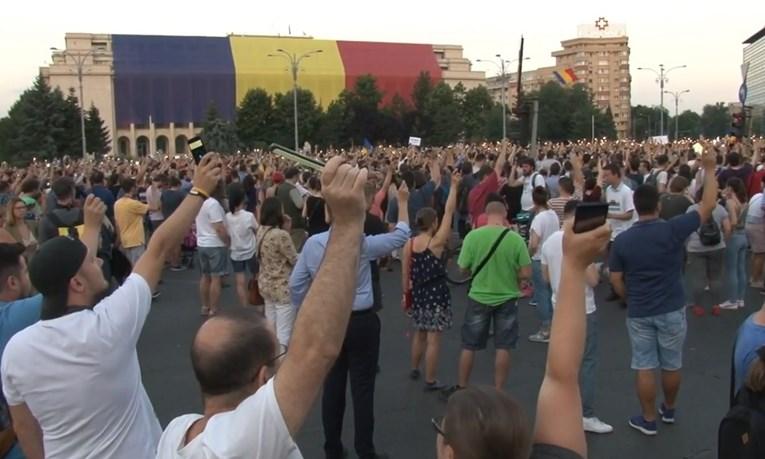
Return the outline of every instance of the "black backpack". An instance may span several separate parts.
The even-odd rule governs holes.
[[[744,386],[737,395],[733,405],[720,423],[718,431],[718,459],[758,459],[765,458],[765,399],[761,396],[757,396]]]
[[[702,224],[697,232],[700,239],[701,244],[705,246],[715,246],[721,243],[722,235],[719,226],[715,220],[714,216],[710,216],[707,221]]]

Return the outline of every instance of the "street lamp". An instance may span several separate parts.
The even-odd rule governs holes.
[[[675,142],[678,138],[678,109],[680,96],[685,93],[689,93],[691,91],[687,89],[686,90],[673,92],[671,91],[664,91],[664,93],[668,94],[673,96],[675,101],[675,138],[674,136]]]
[[[85,52],[75,52],[68,50],[59,50],[55,47],[51,47],[50,50],[58,53],[64,56],[66,62],[66,57],[71,57],[75,63],[79,87],[79,98],[80,110],[81,132],[82,156],[84,159],[87,152],[85,130],[85,111],[83,89],[83,71],[87,58],[96,55],[96,50],[92,49]]]
[[[502,140],[506,140],[507,136],[507,118],[506,114],[507,110],[506,95],[506,91],[507,75],[505,69],[505,64],[509,65],[515,62],[518,62],[518,59],[508,60],[502,58],[501,54],[495,54],[496,60],[477,59],[476,62],[481,63],[490,63],[496,66],[500,70],[501,93],[501,100],[503,112],[502,113]],[[529,60],[531,57],[525,57],[524,60]]]
[[[650,68],[638,67],[637,70],[645,70],[653,72],[657,75],[657,81],[660,86],[660,129],[659,136],[664,135],[664,115],[663,111],[664,107],[664,84],[668,81],[666,77],[671,71],[682,68],[686,68],[688,65],[682,65],[678,66],[665,70],[664,64],[659,64],[659,71],[654,70],[656,69]]]
[[[298,115],[297,100],[298,78],[299,67],[302,60],[311,56],[312,55],[322,53],[323,51],[319,49],[310,51],[299,55],[295,53],[290,53],[283,49],[280,48],[276,50],[276,54],[268,54],[268,57],[282,57],[287,59],[290,65],[293,81],[293,103],[294,125],[294,135],[295,151],[299,151]]]

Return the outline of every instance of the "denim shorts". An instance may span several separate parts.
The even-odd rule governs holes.
[[[493,319],[494,329],[494,341],[495,349],[510,349],[515,348],[518,338],[517,299],[513,299],[496,306],[485,305],[468,298],[468,303],[465,314],[465,318],[461,333],[463,349],[476,351],[485,349],[488,340],[490,327]]]
[[[252,259],[239,261],[231,259],[232,268],[234,273],[245,273],[249,271],[251,273],[257,273],[257,264],[254,257]]]
[[[682,308],[676,311],[649,317],[635,318],[627,318],[626,322],[630,338],[632,353],[631,369],[636,370],[647,370],[659,368],[666,371],[676,371],[682,367],[682,353],[687,331],[686,310]]]
[[[221,276],[227,273],[227,269],[228,249],[225,247],[198,247],[198,251],[201,273],[204,275]]]

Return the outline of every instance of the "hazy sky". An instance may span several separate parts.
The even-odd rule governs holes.
[[[5,65],[0,80],[0,116],[4,116],[19,94],[30,85],[40,66],[50,62],[50,46],[64,48],[64,32],[223,36],[229,33],[260,35],[287,33],[289,25],[293,34],[306,34],[326,39],[452,44],[462,45],[468,59],[490,58],[498,53],[516,56],[520,34],[526,36],[526,55],[532,58],[527,64],[531,68],[555,64],[549,53],[560,48],[560,41],[575,37],[577,24],[592,23],[601,15],[613,23],[626,23],[631,48],[632,104],[659,105],[659,90],[652,73],[636,71],[639,66],[653,67],[686,64],[688,68],[675,71],[669,77],[668,90],[690,89],[691,93],[683,96],[681,110],[688,108],[699,111],[705,103],[736,101],[741,78],[742,41],[765,26],[765,0],[741,0],[729,3],[676,0],[645,0],[634,2],[590,0],[522,2],[458,2],[459,9],[452,8],[452,2],[386,0],[379,2],[306,1],[302,0],[267,2],[218,0],[213,2],[191,2],[134,0],[117,3],[118,9],[108,9],[112,2],[96,1],[63,2],[50,0],[4,2],[0,19],[0,57]],[[474,63],[474,69],[494,70]]]

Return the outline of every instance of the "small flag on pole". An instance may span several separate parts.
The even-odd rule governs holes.
[[[568,86],[572,85],[579,80],[576,74],[572,68],[568,68],[558,71],[554,71],[553,73],[556,78],[561,85]]]

